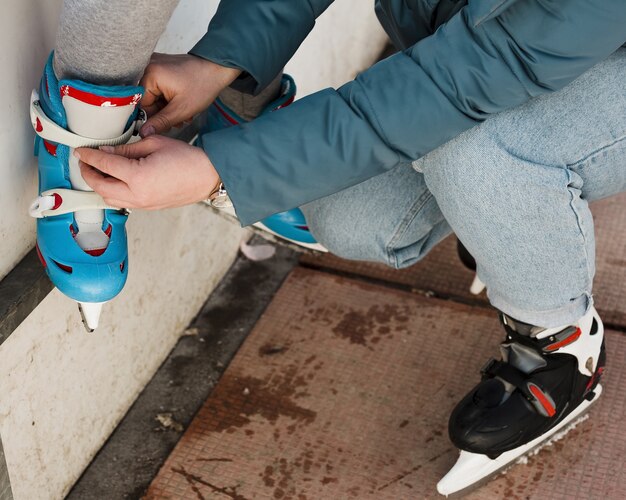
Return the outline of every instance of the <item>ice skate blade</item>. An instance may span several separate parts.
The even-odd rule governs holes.
[[[88,333],[93,333],[98,326],[103,304],[105,303],[94,303],[78,302],[78,306],[82,321],[85,328]]]
[[[437,490],[442,496],[458,498],[466,495],[489,481],[495,476],[512,466],[523,457],[533,452],[537,452],[561,431],[565,434],[578,423],[578,419],[597,401],[602,392],[602,386],[598,384],[594,390],[595,396],[591,401],[585,400],[561,422],[548,432],[525,445],[504,453],[497,458],[493,460],[484,455],[461,451],[458,460],[452,468],[437,484]]]
[[[285,242],[291,247],[297,247],[298,251],[307,251],[328,253],[328,250],[319,243],[308,243],[300,242],[286,238],[273,231],[260,222],[253,225],[253,228],[256,228],[256,233],[278,243]],[[272,238],[268,238],[268,234],[274,237]]]
[[[313,244],[297,242],[283,237],[272,231],[259,222],[251,226],[245,228],[257,234],[268,241],[290,249],[300,253],[310,254],[328,253],[327,249],[318,243]],[[232,221],[238,221],[233,209],[219,209],[206,202],[201,202],[206,206],[210,208],[215,212],[222,217]]]
[[[470,287],[470,293],[474,295],[479,295],[481,294],[484,289],[485,291],[486,286],[478,277],[478,275],[475,275],[474,279]]]

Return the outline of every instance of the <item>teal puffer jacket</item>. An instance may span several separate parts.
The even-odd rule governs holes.
[[[562,88],[626,42],[626,0],[376,0],[375,5],[379,19],[400,52],[380,62],[337,90],[326,89],[301,99],[285,109],[261,117],[250,124],[204,135],[201,143],[220,174],[243,225],[347,188],[396,166],[417,159],[495,113],[514,107],[536,96]],[[314,25],[315,20],[333,0],[222,0],[206,34],[190,53],[227,66],[243,69],[253,77],[259,90],[268,84],[287,62]]]

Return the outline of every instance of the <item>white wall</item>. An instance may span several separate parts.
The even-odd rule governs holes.
[[[328,87],[335,88],[352,79],[360,72],[368,68],[382,52],[388,39],[378,22],[373,10],[374,0],[338,0],[318,19],[313,32],[304,42],[293,59],[287,64],[286,71],[295,78],[298,89],[298,97],[302,97],[320,89]]]
[[[0,53],[0,66],[3,70],[0,80],[0,93],[2,100],[0,111],[0,277],[4,277],[35,244],[35,222],[27,215],[27,208],[36,190],[36,163],[33,157],[33,132],[28,116],[28,104],[31,91],[40,78],[43,65],[52,47],[56,32],[56,24],[61,4],[60,0],[44,2],[36,0],[4,0],[0,20],[0,38],[2,49]]]
[[[0,348],[0,430],[15,499],[62,499],[145,385],[231,263],[242,234],[240,229],[198,205],[169,211],[132,213],[128,226],[130,251],[129,282],[120,296],[105,307],[99,331],[88,336],[81,327],[75,304],[54,290]],[[34,245],[35,225],[26,215],[27,206],[36,193],[36,164],[32,154],[33,133],[28,118],[28,96],[38,81],[43,64],[53,44],[61,0],[4,0],[0,31],[0,65],[3,69],[0,91],[4,101],[0,113],[0,275],[5,276]],[[287,68],[298,80],[301,96],[318,88],[341,84],[373,61],[382,48],[384,37],[371,13],[372,2],[341,0],[322,16],[315,31]],[[184,52],[200,37],[217,5],[217,0],[182,0],[159,44],[159,51]],[[105,496],[105,492],[94,492],[94,497]]]

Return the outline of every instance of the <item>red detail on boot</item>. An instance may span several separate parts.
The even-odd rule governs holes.
[[[576,331],[564,339],[560,341],[545,347],[544,350],[550,352],[557,350],[574,342],[581,336],[582,332],[580,328],[577,328]]]
[[[101,255],[105,252],[107,247],[105,245],[105,247],[97,249],[95,249],[85,250],[86,253],[92,256],[96,256],[96,257]],[[112,225],[110,224],[104,232],[105,235],[110,238],[112,231]]]
[[[43,131],[43,127],[41,123],[39,118],[36,118],[36,126],[35,128],[37,132],[41,132]]]
[[[94,256],[96,257],[101,255],[105,252],[106,248],[107,247],[104,248],[87,250],[83,250],[86,251],[84,252],[92,256]]]
[[[540,403],[543,407],[547,413],[549,417],[553,417],[556,413],[555,409],[551,403],[542,391],[536,386],[532,384],[529,384],[529,389],[531,392]]]
[[[62,264],[54,260],[52,260],[54,263],[56,265],[61,269],[66,272],[70,274],[73,272],[73,268],[69,266],[65,265]]]
[[[591,389],[595,382],[599,380],[602,376],[604,371],[604,367],[599,367],[597,370],[590,379],[586,387],[585,392],[587,392]]]
[[[62,197],[58,194],[57,193],[53,193],[53,195],[55,202],[53,208],[52,206],[52,210],[56,210],[57,209],[62,205],[63,201]]]
[[[239,123],[233,118],[224,111],[218,104],[214,102],[213,104],[218,111],[227,121],[233,125],[238,125]]]
[[[89,255],[96,257],[100,256],[106,251],[107,247],[102,248],[82,250]],[[103,232],[110,238],[112,230],[112,226],[109,224],[108,228]],[[72,224],[70,224],[69,228],[72,235],[75,239],[77,233],[74,228]]]
[[[135,94],[130,96],[120,97],[110,97],[93,94],[89,92],[77,89],[68,85],[63,85],[60,89],[61,98],[68,96],[72,97],[82,102],[96,106],[112,107],[119,106],[136,105],[142,97],[141,94]]]
[[[122,272],[123,274],[125,267],[125,265],[123,261],[121,264],[120,262],[120,272]]]
[[[276,110],[281,109],[287,106],[288,106],[294,102],[295,96],[293,96],[289,99],[283,104],[282,104],[274,109]]]
[[[39,259],[44,268],[44,270],[47,266],[47,264],[42,254],[38,245],[38,243],[36,243],[36,251]]]
[[[55,157],[57,156],[57,145],[51,143],[44,139],[43,143],[46,150],[49,154]]]

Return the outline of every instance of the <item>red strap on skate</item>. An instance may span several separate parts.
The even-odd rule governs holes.
[[[556,414],[555,404],[549,394],[545,392],[536,384],[529,381],[529,375],[506,362],[491,359],[482,370],[483,375],[487,377],[497,377],[516,387],[528,400],[539,414],[550,418]]]
[[[544,347],[544,351],[548,352],[552,352],[573,343],[581,336],[582,332],[580,328],[576,327],[573,332],[567,330],[556,335],[557,341]]]
[[[548,417],[552,417],[556,414],[556,410],[554,405],[550,398],[536,385],[532,383],[528,383],[528,389],[536,399],[546,413]]]

